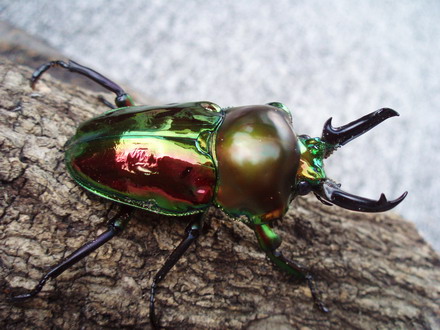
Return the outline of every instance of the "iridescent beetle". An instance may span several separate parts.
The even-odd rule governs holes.
[[[153,327],[158,327],[153,304],[157,286],[188,248],[200,235],[207,209],[212,206],[220,208],[231,217],[241,217],[255,233],[260,247],[275,264],[297,278],[307,280],[315,305],[322,311],[328,311],[317,295],[313,277],[305,267],[294,261],[286,259],[277,249],[282,241],[270,226],[272,221],[282,218],[294,197],[313,192],[322,203],[362,212],[381,212],[393,208],[405,198],[406,192],[396,199],[389,202],[383,194],[377,201],[353,195],[341,190],[339,185],[327,178],[323,166],[323,160],[335,150],[389,118],[398,115],[396,111],[386,108],[380,109],[346,125],[336,128],[331,125],[331,118],[325,123],[321,139],[297,134],[293,131],[291,114],[283,104],[274,102],[264,105],[235,107],[223,109],[213,103],[204,101],[160,106],[134,106],[132,99],[121,87],[93,70],[73,62],[53,61],[40,66],[32,76],[32,87],[46,70],[56,66],[84,75],[116,94],[115,107],[106,101],[111,110],[82,124],[66,145],[66,166],[73,179],[81,186],[98,195],[123,204],[162,214],[176,216],[199,214],[187,227],[185,236],[155,276],[152,284],[150,300],[150,317]],[[47,272],[32,291],[10,298],[17,301],[32,297],[39,293],[48,279],[54,278],[122,231],[129,220],[131,208],[124,206],[119,214],[110,220],[108,230],[91,242],[80,248]]]

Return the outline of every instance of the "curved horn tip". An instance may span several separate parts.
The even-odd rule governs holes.
[[[378,110],[377,113],[382,113],[384,112],[387,117],[401,116],[400,115],[397,111],[396,111],[390,108],[382,108]]]
[[[337,185],[330,181],[326,180],[320,186],[320,191],[316,191],[315,194],[320,195],[320,199],[347,209],[360,212],[382,212],[390,210],[399,204],[407,196],[407,192],[404,192],[401,196],[394,200],[389,201],[383,193],[380,196],[378,200],[374,200],[354,195],[341,190]]]
[[[377,202],[378,203],[378,207],[376,211],[372,210],[369,212],[381,212],[389,210],[395,207],[403,201],[406,197],[408,193],[406,190],[402,195],[395,199],[390,201],[387,198],[383,192]]]
[[[328,127],[329,128],[333,128],[331,121],[332,123],[332,117],[331,117],[325,121],[324,125],[324,129]]]
[[[405,199],[408,194],[408,191],[405,191],[402,195],[393,201],[391,202],[396,202],[395,206],[396,205],[398,204]]]

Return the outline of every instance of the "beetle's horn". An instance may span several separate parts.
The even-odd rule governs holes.
[[[364,212],[381,212],[389,210],[398,205],[406,196],[407,192],[403,193],[401,196],[394,200],[388,201],[383,193],[377,201],[358,196],[345,192],[339,188],[339,185],[328,179],[323,181],[315,192],[316,196],[324,203],[334,204],[350,210]]]
[[[329,118],[324,125],[322,136],[321,140],[332,146],[326,153],[325,157],[327,157],[337,148],[344,145],[359,136],[371,129],[390,117],[399,116],[397,111],[387,108],[383,108],[364,116],[359,119],[340,127],[332,127],[331,122],[332,118]]]

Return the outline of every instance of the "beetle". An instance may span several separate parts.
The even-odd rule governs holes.
[[[291,275],[308,283],[315,306],[324,313],[329,311],[318,295],[313,276],[306,267],[295,261],[287,259],[278,249],[282,241],[272,228],[273,221],[283,218],[291,201],[298,196],[313,193],[322,203],[360,212],[383,212],[395,207],[406,197],[407,191],[395,200],[388,200],[383,193],[377,201],[350,194],[340,189],[340,185],[328,178],[324,170],[324,160],[337,149],[391,117],[400,115],[390,108],[382,108],[341,127],[333,127],[330,119],[325,123],[321,137],[298,135],[293,131],[291,114],[286,106],[279,102],[257,105],[222,108],[214,103],[206,101],[158,106],[135,106],[133,100],[120,86],[93,70],[72,61],[66,62],[58,60],[42,64],[33,74],[31,80],[32,89],[44,73],[56,66],[87,77],[115,94],[115,105],[103,99],[101,100],[112,109],[81,124],[74,135],[65,145],[65,164],[70,175],[79,185],[95,194],[122,204],[121,211],[109,221],[108,229],[94,240],[81,247],[59,263],[51,267],[32,290],[10,298],[15,303],[38,295],[48,279],[53,279],[118,234],[126,227],[133,207],[172,216],[196,215],[186,228],[184,237],[154,277],[150,297],[150,319],[153,327],[158,327],[154,304],[158,285],[190,246],[200,236],[209,207],[217,207],[233,218],[238,218],[254,231],[259,245],[272,262]]]

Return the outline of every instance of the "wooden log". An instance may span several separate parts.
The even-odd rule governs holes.
[[[1,147],[0,170],[0,328],[5,329],[45,329],[150,328],[148,314],[149,292],[153,276],[183,236],[189,217],[166,217],[140,210],[136,211],[126,231],[46,285],[37,297],[21,304],[12,304],[6,301],[8,296],[32,289],[48,268],[105,230],[107,220],[119,208],[116,204],[90,194],[74,183],[67,173],[63,161],[63,146],[81,122],[105,111],[106,107],[98,101],[97,94],[66,84],[56,82],[47,74],[33,91],[29,86],[30,69],[0,58],[0,143]],[[318,288],[331,312],[324,314],[314,307],[308,287],[305,283],[297,283],[272,265],[258,248],[253,232],[243,224],[229,218],[218,210],[213,210],[205,232],[160,285],[157,297],[157,309],[160,325],[173,328],[198,328],[203,329],[240,328],[263,329],[282,328],[437,328],[440,323],[440,257],[420,236],[413,225],[393,213],[369,214],[351,212],[335,207],[325,206],[311,196],[296,199],[284,219],[276,225],[283,240],[281,248],[285,255],[308,266],[316,276]]]

